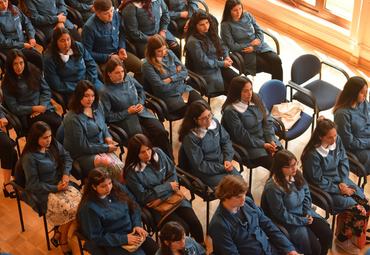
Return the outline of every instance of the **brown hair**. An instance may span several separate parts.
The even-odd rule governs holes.
[[[93,5],[93,6],[95,10],[95,11],[100,13],[101,12],[109,11],[112,7],[112,1],[110,0],[94,0]]]
[[[227,0],[225,4],[224,10],[221,23],[229,21],[231,18],[231,11],[235,6],[240,5],[241,5],[242,10],[241,17],[239,18],[243,18],[245,14],[244,15],[243,5],[240,0]]]
[[[10,2],[9,0],[8,1],[8,8],[11,12],[13,16],[15,16],[19,14],[19,12],[15,10],[13,6]]]
[[[123,80],[125,83],[125,79],[127,74],[125,67],[122,62],[119,58],[113,57],[115,58],[111,58],[106,64],[104,72],[104,84],[112,85],[112,82],[108,73],[110,73],[114,71],[117,66],[121,66],[123,68],[124,74]]]
[[[84,94],[88,89],[90,89],[94,92],[95,98],[95,99],[92,105],[95,109],[97,109],[99,105],[99,94],[96,88],[90,81],[86,80],[81,80],[77,85],[68,104],[68,108],[75,113],[78,114],[83,112],[84,108],[80,101],[84,98]]]
[[[248,185],[240,176],[232,175],[228,175],[224,177],[220,183],[216,188],[215,196],[222,201],[226,199],[231,199],[229,198],[237,196],[240,194],[249,192],[248,191]]]
[[[157,34],[155,34],[149,38],[147,45],[147,49],[145,51],[145,55],[148,61],[155,67],[159,70],[161,74],[165,74],[166,72],[163,68],[163,67],[162,63],[158,61],[156,57],[155,50],[156,50],[164,46],[166,46],[166,48],[168,48],[167,44],[164,38],[161,36]],[[165,56],[169,55],[167,51]]]

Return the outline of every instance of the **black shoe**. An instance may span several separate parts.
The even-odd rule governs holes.
[[[54,229],[54,234],[50,241],[55,247],[58,247],[59,245],[59,239],[61,238],[61,234],[58,229],[59,226],[55,226]],[[58,240],[55,239],[55,235],[57,234],[60,234],[60,236]]]
[[[70,250],[69,250],[66,252],[65,253],[62,249],[63,254],[66,255],[73,255],[71,248]],[[67,242],[63,244],[59,244],[62,246],[63,245],[68,245],[68,242]]]
[[[8,184],[3,184],[4,186],[3,190],[4,196],[5,197],[9,197],[13,199],[14,198],[16,198],[16,194],[15,191],[8,192],[6,188],[6,186],[10,185],[10,183],[6,183]]]

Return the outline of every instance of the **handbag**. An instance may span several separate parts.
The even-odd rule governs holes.
[[[270,114],[280,119],[284,124],[286,130],[289,130],[301,117],[301,113],[304,109],[302,105],[299,103],[294,103],[291,102],[287,103],[283,103],[275,105],[273,107]]]
[[[165,218],[169,215],[180,206],[185,197],[185,196],[181,190],[176,190],[178,191],[173,192],[173,194],[167,199],[158,205],[154,207],[153,208],[161,213],[163,217],[157,225],[157,227],[159,227]]]

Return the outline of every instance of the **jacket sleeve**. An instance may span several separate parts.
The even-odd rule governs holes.
[[[141,220],[141,209],[138,203],[137,202],[135,197],[126,187],[114,180],[120,187],[123,190],[127,193],[130,198],[134,201],[137,206],[134,211],[135,212],[131,215],[131,219],[133,227],[142,227]]]
[[[270,113],[267,109],[264,102],[263,101],[261,96],[259,94],[258,96],[259,98],[263,104],[266,112],[267,121],[268,122],[263,124],[264,137],[266,142],[268,143],[272,141],[274,141],[275,135],[275,131],[274,131],[272,118]]]
[[[19,12],[20,17],[22,20],[22,26],[26,33],[27,37],[28,40],[36,38],[35,37],[35,30],[29,18],[20,11]]]
[[[50,25],[58,23],[58,16],[46,15],[40,15],[32,0],[25,0],[25,4],[30,14],[30,19],[33,21],[31,22],[37,26],[48,25]]]
[[[21,42],[17,40],[13,40],[9,38],[5,38],[4,34],[2,32],[0,28],[0,48],[5,48],[3,49],[9,48],[7,49],[14,48],[23,48],[24,46],[24,42]]]
[[[9,95],[6,89],[2,88],[3,90],[3,98],[9,108],[10,112],[18,116],[33,114],[33,106],[22,105],[18,103],[16,98],[13,96]]]
[[[107,53],[102,53],[93,51],[93,46],[95,42],[95,30],[94,32],[95,27],[91,28],[90,26],[84,26],[81,34],[82,42],[85,48],[90,54],[94,59],[96,61],[100,63],[105,63],[108,59],[109,54]]]
[[[234,150],[232,145],[232,141],[230,140],[230,136],[224,128],[223,126],[218,123],[217,123],[219,127],[220,131],[221,146],[221,150],[223,154],[224,158],[224,161],[229,161],[231,162],[234,156]]]
[[[167,30],[168,25],[170,22],[170,17],[167,5],[164,1],[165,0],[158,0],[156,1],[160,1],[162,10],[162,14],[160,22],[160,27],[159,25],[160,30]]]
[[[77,84],[75,84],[71,82],[63,82],[60,78],[57,73],[57,69],[60,68],[58,63],[54,60],[51,54],[48,53],[47,52],[43,62],[44,77],[47,83],[52,90],[59,91],[63,92],[67,90],[68,87],[73,87]],[[72,85],[67,85],[70,84]]]
[[[122,22],[125,29],[125,30],[131,38],[135,41],[142,42],[146,42],[150,38],[149,37],[138,29],[138,23],[136,15],[136,7],[131,3],[126,6],[122,11],[122,18],[123,16]]]
[[[130,81],[132,82],[135,87],[137,92],[138,102],[138,103],[143,105],[144,106],[147,99],[145,93],[145,92],[142,85],[134,78],[129,74],[126,76],[126,80],[128,76],[129,76]]]
[[[213,244],[213,248],[219,252],[219,254],[226,255],[240,255],[240,254],[237,247],[234,242],[231,232],[232,230],[228,229],[226,225],[219,221],[215,221],[214,224],[211,224],[209,230],[210,235],[212,239]]]
[[[51,96],[51,90],[50,88],[44,79],[44,78],[41,77],[40,89],[40,93],[39,104],[46,107],[50,104]]]
[[[307,183],[303,186],[305,197],[303,203],[303,212],[304,216],[307,215],[313,216],[311,214],[311,209],[312,201],[310,191],[308,186]]]
[[[67,11],[66,5],[64,1],[65,0],[56,0],[58,9],[58,14],[64,13],[63,16],[67,16],[68,12]]]
[[[69,5],[73,8],[79,11],[81,11],[90,12],[92,8],[91,6],[85,3],[81,3],[80,1],[76,0],[69,0]]]
[[[230,51],[228,47],[227,46],[219,36],[219,41],[221,45],[223,52],[223,58],[230,57],[229,51]]]
[[[313,151],[312,151],[305,161],[304,166],[304,172],[309,178],[314,185],[326,191],[327,192],[339,194],[340,192],[338,185],[332,183],[330,179],[324,177],[323,174],[323,170],[320,164],[321,159],[319,155]]]
[[[221,25],[221,37],[222,39],[230,50],[230,51],[234,51],[239,52],[245,48],[251,46],[250,44],[240,44],[235,42],[233,36],[231,32],[231,25],[226,22],[222,22]]]
[[[339,140],[337,137],[337,148],[339,145],[339,152],[337,156],[341,158],[340,159],[338,165],[338,172],[342,183],[344,183],[348,184],[349,176],[349,170],[350,172],[349,164],[348,155],[347,157],[346,151],[340,138],[339,136]]]
[[[256,148],[264,148],[265,142],[264,140],[260,139],[257,138],[249,134],[248,130],[246,129],[245,128],[236,110],[225,110],[224,117],[230,130],[230,134],[231,132],[235,138],[236,137],[240,138],[239,142],[245,147]]]
[[[220,60],[214,59],[209,59],[208,57],[202,48],[202,44],[203,43],[198,40],[189,40],[186,47],[190,56],[193,61],[194,62],[198,62],[198,64],[205,68],[211,69],[216,68],[224,67],[225,66],[225,62]]]
[[[183,141],[183,146],[190,164],[194,169],[198,169],[198,170],[207,174],[216,174],[223,173],[225,172],[225,168],[223,164],[208,161],[204,160],[204,156],[200,146],[199,145],[197,141],[199,139],[194,136],[192,138],[190,134],[189,134],[187,135],[186,135]]]
[[[120,18],[118,18],[118,22],[117,24],[119,27],[119,48],[121,48],[126,49],[125,32]],[[118,12],[117,14],[114,14],[118,16],[119,16]]]
[[[199,9],[198,4],[199,3],[195,0],[187,0],[187,4],[186,6],[188,13],[188,18],[190,19],[194,12],[198,10]]]
[[[40,193],[51,193],[51,192],[55,193],[59,190],[57,185],[53,185],[46,183],[40,181],[37,169],[37,163],[36,159],[28,154],[26,154],[23,158],[22,163],[22,167],[24,171],[25,177],[27,184],[32,190],[33,192]]]
[[[308,224],[309,220],[309,218],[308,217],[296,215],[289,212],[286,207],[283,201],[284,195],[288,196],[290,195],[285,194],[285,192],[281,190],[277,190],[281,188],[266,187],[265,185],[265,192],[266,200],[267,200],[270,212],[271,213],[273,214],[275,218],[282,222],[286,224],[297,226],[302,226]]]
[[[62,145],[57,141],[56,141],[58,148],[59,154],[61,158],[64,163],[63,175],[68,175],[68,177],[72,168],[72,165],[73,161],[68,151],[66,151]]]
[[[122,111],[113,111],[111,108],[111,99],[109,93],[105,91],[100,91],[99,93],[100,99],[103,105],[104,109],[105,118],[106,122],[114,122],[126,119],[130,114],[128,113],[128,109],[126,109]]]
[[[93,83],[98,79],[98,75],[97,70],[96,63],[89,53],[83,46],[82,44],[79,44],[80,51],[82,51],[81,54],[85,62],[86,70],[86,79],[87,79]]]
[[[369,149],[370,147],[370,137],[368,137],[356,138],[352,133],[351,127],[351,123],[350,119],[351,119],[350,113],[345,110],[341,109],[339,109],[334,115],[334,121],[337,125],[338,127],[338,133],[342,139],[344,144],[346,144],[346,147],[353,150],[358,150]]]
[[[171,56],[174,60],[176,66],[181,66],[181,70],[178,72],[171,74],[169,78],[173,79],[172,80],[172,82],[183,82],[188,76],[188,72],[187,68],[183,65],[171,50],[168,50],[168,54],[171,54]]]

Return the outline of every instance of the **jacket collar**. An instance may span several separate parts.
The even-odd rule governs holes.
[[[319,154],[324,157],[327,157],[330,151],[332,151],[336,149],[336,141],[334,144],[329,146],[328,148],[323,148],[325,147],[321,146],[317,148],[316,149]]]
[[[201,139],[205,136],[208,130],[212,130],[216,128],[217,128],[217,123],[212,119],[210,127],[208,129],[204,129],[199,127],[192,130],[191,131],[195,136]]]
[[[149,164],[151,163],[149,162],[142,162],[138,163],[135,167],[134,170],[139,173],[145,170],[145,169],[148,163]],[[157,162],[158,162],[158,154],[155,152],[153,156],[154,161]]]

